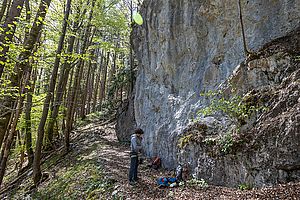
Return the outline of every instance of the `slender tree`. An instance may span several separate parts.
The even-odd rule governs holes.
[[[109,62],[110,52],[108,52],[107,51],[106,56],[104,67],[102,71],[101,82],[100,84],[101,88],[100,95],[99,100],[100,98],[100,103],[99,103],[102,108],[102,104],[106,97],[106,92],[107,76],[107,71]]]
[[[34,72],[32,75],[32,83],[28,81],[28,85],[29,89],[27,95],[27,100],[25,110],[25,144],[28,157],[28,166],[32,166],[33,162],[33,158],[34,154],[32,146],[32,141],[31,122],[31,118],[32,100],[35,87],[36,77],[36,70],[34,70]],[[26,13],[26,20],[28,24],[30,23],[31,13],[30,8],[29,1],[25,1]],[[29,35],[29,28],[26,28],[25,33],[25,41],[28,39]]]
[[[55,98],[53,104],[52,108],[51,106],[50,116],[52,117],[50,117],[47,129],[48,141],[51,143],[53,140],[53,133],[54,125],[58,116],[59,112],[59,109],[62,102],[63,96],[64,95],[68,80],[70,71],[72,66],[71,65],[70,61],[67,59],[66,59],[62,67],[57,86]],[[68,51],[67,49],[68,54],[72,54],[74,46],[75,38],[75,36],[73,35],[71,36],[70,36],[68,44]]]
[[[66,116],[66,128],[64,132],[65,142],[65,150],[69,152],[70,138],[70,134],[72,127],[75,112],[77,99],[78,97],[78,91],[80,87],[80,82],[83,72],[84,63],[83,59],[80,59],[78,64],[78,68],[76,69],[73,88],[72,87],[71,92],[68,104],[68,108]],[[97,1],[93,0],[92,3],[91,8],[89,15],[87,26],[84,34],[85,38],[82,45],[82,49],[81,54],[86,54],[87,49],[90,43],[89,39],[92,39],[90,38],[91,28],[91,20],[92,20],[95,3]]]
[[[37,185],[40,180],[41,176],[40,162],[41,158],[41,154],[42,146],[44,135],[44,129],[49,109],[50,101],[54,92],[56,81],[58,69],[60,61],[60,55],[62,51],[67,27],[67,23],[69,16],[71,4],[71,0],[67,0],[66,9],[63,22],[62,31],[59,41],[58,47],[56,52],[56,56],[51,76],[48,93],[45,99],[44,104],[41,120],[38,129],[38,133],[36,143],[36,147],[34,156],[33,171],[33,179],[35,184]]]
[[[6,12],[5,17],[6,19],[9,15],[10,8],[12,3],[12,0],[8,0],[7,7],[6,8]]]
[[[82,92],[82,99],[81,97],[82,103],[81,101],[80,115],[81,119],[84,119],[86,115],[86,102],[88,94],[89,83],[91,72],[91,61],[89,61],[88,64],[88,70],[86,74],[86,79],[84,89]]]
[[[36,72],[35,72],[31,75],[33,76],[32,81],[33,82],[28,84],[29,88],[30,88],[27,94],[27,100],[25,110],[25,144],[28,157],[28,166],[32,166],[33,162],[34,154],[32,146],[32,136],[31,125],[32,127],[31,118],[32,100],[33,96],[36,78]]]
[[[101,75],[102,66],[104,58],[104,56],[103,56],[101,51],[99,49],[98,57],[100,57],[100,62],[96,76],[96,80],[94,88],[94,93],[93,91],[94,96],[93,97],[93,101],[92,106],[93,112],[96,112],[97,103],[99,90],[100,79]]]
[[[93,89],[95,80],[96,67],[96,64],[91,61],[92,73],[91,73],[92,75],[90,81],[89,79],[88,92],[87,107],[87,114],[90,114],[91,113],[92,99],[94,88]],[[95,52],[94,50],[93,52]],[[94,55],[93,53],[92,55]]]
[[[83,3],[81,0],[77,6],[77,10],[75,18],[71,29],[72,33],[69,37],[68,42],[68,47],[66,55],[67,54],[68,55],[61,69],[60,77],[59,78],[59,82],[57,86],[55,98],[53,104],[51,108],[51,117],[48,124],[47,132],[48,137],[48,141],[52,142],[53,138],[53,135],[54,125],[58,116],[60,106],[66,89],[70,71],[74,65],[75,64],[71,64],[70,55],[72,55],[76,39],[76,37],[75,36],[82,23],[82,19],[80,17],[85,14],[87,10],[85,6],[85,8],[81,14],[81,12],[80,7],[81,9]],[[68,105],[70,105],[70,94],[67,101],[68,103],[69,101]],[[70,85],[71,87],[72,80],[70,81]],[[79,47],[79,45],[77,45],[77,50]],[[65,118],[67,115],[67,113],[65,113]],[[65,126],[63,132],[65,132]],[[73,75],[73,71],[72,69],[72,73]],[[67,104],[66,107],[68,107]],[[63,125],[65,125],[64,122]],[[69,94],[71,93],[70,91]]]
[[[7,162],[10,150],[14,139],[17,132],[16,127],[17,129],[17,124],[19,120],[22,110],[24,100],[24,96],[26,88],[25,87],[29,80],[30,72],[31,71],[26,71],[25,75],[24,76],[23,85],[21,89],[19,99],[18,97],[17,103],[15,109],[14,117],[12,117],[12,122],[10,128],[10,129],[8,132],[8,137],[5,142],[4,145],[3,150],[1,154],[0,173],[0,186],[2,183],[2,181],[5,173],[6,167]]]

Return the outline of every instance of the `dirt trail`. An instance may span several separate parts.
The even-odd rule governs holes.
[[[128,184],[129,156],[129,145],[121,144],[118,142],[114,130],[114,124],[110,124],[105,126],[101,126],[93,125],[93,129],[87,127],[86,131],[81,132],[82,142],[92,145],[96,143],[100,144],[101,148],[96,149],[96,157],[95,157],[102,166],[107,176],[115,181],[115,189],[113,194],[124,199],[225,199],[295,199],[300,199],[300,183],[282,185],[272,188],[255,189],[247,191],[242,191],[238,189],[210,186],[203,188],[196,186],[191,186],[186,184],[186,186],[174,188],[158,188],[155,181],[157,177],[168,176],[172,176],[173,172],[162,170],[159,171],[147,168],[147,164],[145,161],[139,168],[139,182],[137,186],[133,187]],[[84,144],[80,144],[78,147],[82,146]],[[80,142],[81,140],[76,141]]]

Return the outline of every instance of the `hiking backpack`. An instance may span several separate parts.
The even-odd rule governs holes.
[[[178,180],[175,178],[165,177],[161,177],[157,179],[157,183],[159,187],[167,187],[171,185],[171,184],[176,182]]]

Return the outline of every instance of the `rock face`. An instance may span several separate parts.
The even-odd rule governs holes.
[[[118,140],[122,142],[130,142],[131,134],[133,134],[135,129],[136,129],[136,124],[134,114],[134,92],[129,99],[129,100],[124,101],[120,107],[119,108],[116,115],[117,115],[116,132]]]
[[[247,184],[253,186],[263,186],[300,180],[300,85],[300,62],[297,56],[300,52],[300,29],[291,35],[276,41],[272,42],[268,47],[258,54],[258,58],[242,63],[229,80],[231,87],[237,88],[237,92],[242,94],[247,91],[252,91],[245,97],[253,103],[265,106],[266,110],[258,112],[254,114],[246,120],[246,124],[240,127],[241,131],[238,133],[229,128],[231,124],[227,122],[224,127],[228,130],[220,130],[216,124],[212,124],[213,121],[220,123],[221,119],[226,119],[226,117],[214,116],[214,121],[208,117],[200,119],[197,124],[204,124],[208,127],[202,132],[194,125],[184,131],[184,138],[194,131],[192,140],[190,139],[184,147],[180,149],[179,158],[181,162],[190,162],[195,176],[203,178],[211,183],[218,185],[223,185],[235,187],[242,184]],[[198,140],[194,139],[197,134]]]
[[[195,176],[205,178],[212,183],[231,186],[248,181],[257,185],[269,184],[277,182],[272,178],[268,179],[265,173],[273,173],[267,167],[265,171],[257,171],[255,175],[249,175],[249,165],[258,164],[253,169],[262,168],[261,160],[272,155],[259,154],[266,151],[261,149],[257,152],[261,157],[253,157],[254,152],[250,155],[238,154],[239,159],[232,155],[228,155],[221,159],[212,158],[206,149],[200,145],[188,145],[182,153],[178,148],[178,141],[194,117],[198,109],[207,105],[208,101],[199,95],[203,91],[214,89],[231,75],[233,71],[245,58],[243,48],[237,2],[228,0],[144,0],[142,11],[144,19],[144,24],[134,30],[134,48],[140,64],[136,83],[135,108],[135,117],[137,125],[145,131],[144,144],[148,156],[160,156],[165,167],[174,168],[179,161],[189,162]],[[284,36],[289,32],[296,29],[300,21],[300,1],[276,0],[254,0],[252,1],[242,1],[243,16],[247,43],[249,48],[253,51],[257,51],[265,44],[277,38]],[[285,64],[291,66],[292,56],[285,56],[277,62],[279,54],[273,54],[266,58],[258,59],[246,64],[249,69],[253,68],[246,77],[251,76],[253,83],[243,82],[243,78],[237,78],[236,82],[244,93],[256,84],[261,87],[271,84],[269,77],[262,74],[278,74],[274,78],[277,85],[281,84],[283,76],[291,74],[278,72],[279,68],[283,70]],[[214,117],[200,119],[208,126],[206,134],[223,134],[230,129],[234,128],[233,122],[226,116]],[[291,138],[298,137],[299,130],[291,125]],[[266,63],[267,70],[256,73],[255,68]],[[280,171],[276,176],[286,180],[288,172]],[[280,134],[287,134],[280,131],[286,128],[289,124],[285,124],[279,130]],[[296,114],[291,122],[299,121]],[[270,145],[278,145],[278,141],[274,140]],[[244,156],[249,156],[248,160],[244,161]],[[242,73],[238,69],[235,73]],[[247,130],[252,130],[250,125]]]

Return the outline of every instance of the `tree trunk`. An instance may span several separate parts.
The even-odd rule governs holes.
[[[68,151],[69,151],[69,135],[72,129],[72,125],[73,121],[74,110],[76,106],[75,104],[76,100],[76,91],[79,85],[79,81],[80,75],[82,71],[81,68],[83,67],[82,65],[82,61],[79,62],[81,63],[79,63],[75,73],[74,82],[73,86],[70,92],[70,97],[69,99],[67,108],[68,108],[66,116],[66,128],[64,133],[65,141],[64,140],[65,150]]]
[[[68,150],[67,148],[69,148],[68,145],[66,137],[71,130],[72,129],[71,114],[72,109],[73,105],[74,102],[72,102],[73,92],[73,86],[72,88],[73,79],[76,79],[77,69],[74,76],[74,69],[73,67],[71,74],[68,90],[68,94],[66,104],[65,102],[65,107],[68,109],[65,112],[65,117],[64,115],[65,122],[65,126],[63,130],[64,136],[65,137],[64,142],[65,148]]]
[[[10,9],[9,14],[9,15],[5,21],[5,22],[2,28],[4,29],[0,36],[0,62],[0,78],[1,78],[4,68],[7,63],[7,59],[6,55],[9,50],[9,45],[12,41],[16,28],[16,22],[18,22],[18,18],[19,18],[24,4],[24,0],[14,0]]]
[[[34,154],[32,146],[32,142],[31,123],[31,118],[32,100],[36,79],[36,73],[35,71],[32,75],[32,79],[33,83],[31,85],[29,82],[29,86],[30,88],[27,94],[27,100],[25,110],[25,143],[26,149],[28,156],[28,166],[32,166],[33,162]]]
[[[89,81],[90,77],[91,67],[92,63],[91,65],[91,61],[89,61],[88,67],[88,71],[86,77],[86,83],[85,88],[82,92],[82,98],[81,107],[81,111],[80,115],[81,119],[84,119],[86,115],[86,103],[88,92]]]
[[[80,111],[80,115],[81,119],[84,119],[86,117],[87,111],[87,100],[89,93],[89,85],[91,81],[90,78],[91,80],[92,61],[91,63],[92,56],[89,61],[88,68],[88,70],[86,78],[86,83],[85,87],[82,92],[82,99]],[[87,45],[87,46],[91,46],[90,45],[92,41],[93,36],[94,38],[95,30],[96,30],[95,28],[92,32],[92,34],[90,40]],[[91,55],[94,55],[95,51],[93,50],[92,49]],[[87,39],[89,39],[88,37]]]
[[[0,10],[0,24],[1,22],[3,17],[7,6],[7,0],[3,0],[2,6]]]
[[[113,62],[111,68],[111,78],[110,82],[115,81],[116,69],[116,65],[117,53],[115,52],[113,56]],[[115,83],[112,89],[112,94],[111,92],[110,100],[115,100],[117,91],[117,87],[116,83]]]
[[[93,94],[94,92],[93,102],[93,106],[92,104],[93,110],[93,112],[96,112],[97,102],[98,93],[100,81],[101,73],[102,66],[104,57],[103,56],[101,51],[98,56],[99,57],[101,57],[101,61],[100,62],[98,71],[96,76],[96,80],[94,88],[95,88]]]
[[[17,132],[17,135],[18,147],[16,148],[20,148],[20,161],[18,162],[16,162],[16,165],[15,167],[17,170],[19,174],[20,168],[21,170],[25,159],[25,151],[22,144],[22,137],[20,131],[20,130],[15,131]]]
[[[76,106],[78,90],[80,87],[80,82],[82,75],[83,71],[84,63],[82,59],[80,59],[78,66],[78,68],[75,74],[73,90],[72,88],[69,101],[68,109],[66,117],[66,128],[64,132],[65,142],[65,151],[69,151],[70,141],[70,134],[72,127]],[[93,14],[93,9],[91,9],[86,30],[84,35],[86,36],[82,46],[82,54],[85,54],[88,46],[89,40],[88,42],[91,31],[90,29],[91,27],[91,22]],[[92,8],[94,8],[95,4],[95,0],[93,0],[92,3]]]
[[[24,80],[20,91],[20,95],[18,99],[15,113],[10,129],[8,132],[8,137],[4,144],[3,150],[4,150],[1,156],[0,171],[0,184],[1,186],[2,182],[5,172],[6,168],[6,165],[8,158],[11,146],[14,140],[16,133],[17,124],[19,120],[22,110],[24,99],[24,95],[26,92],[26,86],[29,82],[30,76],[31,71],[27,71],[29,70],[25,71]]]
[[[67,58],[63,66],[60,74],[59,81],[57,87],[55,98],[53,105],[53,106],[51,109],[51,117],[49,121],[47,130],[48,136],[49,141],[52,142],[53,138],[53,133],[54,125],[56,121],[57,115],[58,117],[59,110],[67,84],[69,75],[71,69],[71,65],[68,61],[68,59]],[[70,35],[67,53],[70,54],[74,53],[73,52],[75,40],[75,36],[73,34],[71,37]],[[78,26],[74,24],[73,29],[73,30]]]
[[[128,95],[129,97],[132,92],[134,87],[134,67],[135,69],[134,65],[134,61],[133,46],[133,37],[130,37],[130,87],[128,91]],[[132,29],[133,19],[133,4],[132,0],[131,1],[130,15],[131,23],[131,27]]]
[[[60,55],[62,51],[67,27],[67,23],[70,11],[71,0],[67,0],[67,5],[64,18],[62,30],[62,34],[61,34],[56,54],[55,62],[53,68],[50,81],[49,88],[47,95],[44,102],[43,110],[41,120],[39,124],[38,131],[38,133],[36,143],[36,148],[34,156],[33,171],[33,176],[34,184],[37,185],[40,180],[41,176],[41,171],[40,167],[41,155],[42,146],[44,134],[44,129],[48,113],[50,102],[51,99],[54,92],[56,81],[58,69],[60,61]],[[49,1],[44,3],[49,3],[47,9],[48,9],[51,0],[46,0],[44,1]],[[43,0],[42,1],[41,3],[43,3]],[[45,6],[42,7],[46,8]]]
[[[89,80],[88,92],[87,107],[87,114],[90,114],[91,113],[91,109],[92,99],[94,87],[95,78],[96,68],[96,64],[92,64],[94,63],[90,64],[92,65],[92,77],[90,81]]]
[[[8,0],[7,6],[6,10],[5,19],[8,18],[10,9],[11,8],[12,0]]]
[[[6,131],[8,126],[11,115],[12,110],[9,108],[11,108],[11,106],[10,104],[8,108],[10,109],[10,110],[5,109],[4,114],[1,114],[0,119],[0,150],[2,145],[3,143],[3,139],[4,141]],[[8,106],[6,105],[5,105],[6,107]]]
[[[107,71],[109,60],[110,52],[107,52],[106,57],[106,63],[104,65],[103,72],[102,70],[101,85],[100,100],[100,106],[102,110],[102,103],[104,99],[105,101],[106,95],[106,87],[107,75]]]
[[[16,27],[15,22],[17,22],[22,10],[24,2],[24,0],[14,0],[12,5],[10,8],[9,15],[5,21],[5,22],[2,28],[4,29],[0,36],[0,46],[2,50],[0,50],[0,80],[2,75],[7,59],[6,55],[9,50],[9,45],[7,45],[11,42],[15,32]],[[1,147],[9,121],[11,113],[11,110],[3,109],[2,111],[0,108],[0,147]],[[4,106],[9,108],[12,106],[10,101],[4,101]]]
[[[27,100],[25,110],[25,144],[28,157],[28,166],[32,166],[33,162],[34,154],[32,146],[32,142],[31,123],[31,115],[32,103],[32,99],[34,91],[36,79],[36,69],[33,74],[32,72],[32,79],[33,83],[31,85],[30,81],[28,84],[29,88],[27,95]],[[31,15],[29,1],[25,1],[26,13],[26,20],[29,24],[30,22]],[[25,41],[28,39],[29,35],[29,31],[28,27],[25,31]]]

